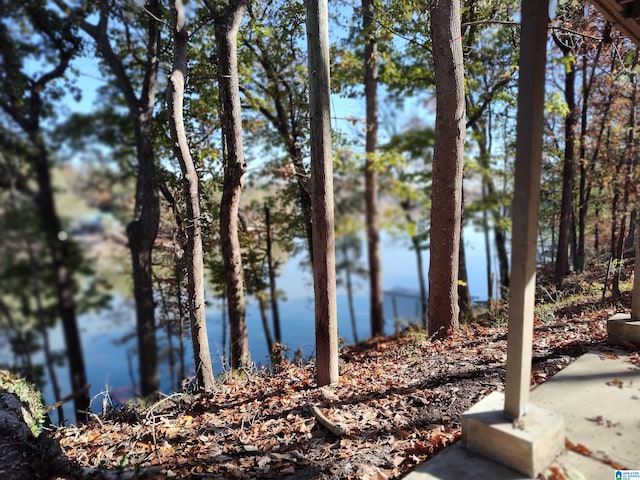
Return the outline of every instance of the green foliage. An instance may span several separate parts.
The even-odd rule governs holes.
[[[389,207],[383,215],[385,227],[394,234],[406,234],[412,239],[417,240],[424,245],[429,235],[429,227],[428,222],[430,206],[431,188],[431,163],[434,134],[432,127],[417,126],[393,137],[381,148],[382,153],[381,158],[386,159],[387,175],[382,180],[383,187],[398,203]]]
[[[548,114],[555,114],[561,117],[565,117],[569,113],[569,109],[563,94],[564,93],[556,91],[557,92],[552,92],[547,96],[546,101],[545,109]]]
[[[24,420],[34,437],[38,437],[43,427],[46,415],[46,409],[43,403],[42,394],[31,384],[22,378],[14,375],[6,370],[0,370],[0,403],[4,408],[8,408]],[[20,401],[21,405],[15,404],[8,394],[14,394]]]

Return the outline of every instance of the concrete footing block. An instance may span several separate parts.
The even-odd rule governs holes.
[[[631,315],[627,313],[617,313],[610,318],[607,322],[608,343],[612,345],[621,345],[628,342],[640,346],[640,320],[631,320]]]
[[[533,478],[548,467],[557,456],[563,451],[565,438],[563,417],[558,413],[529,404],[526,415],[515,421],[504,414],[504,393],[494,392],[476,404],[462,415],[462,446],[467,449]]]

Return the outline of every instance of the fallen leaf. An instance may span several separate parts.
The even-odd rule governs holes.
[[[282,475],[291,475],[295,473],[295,467],[291,465],[280,470],[279,473]]]
[[[614,386],[620,388],[621,390],[624,386],[624,382],[621,379],[615,378],[605,383],[609,386]]]

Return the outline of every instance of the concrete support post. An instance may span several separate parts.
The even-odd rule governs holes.
[[[522,0],[521,26],[515,176],[512,231],[512,250],[510,288],[510,302],[508,326],[508,348],[505,397],[505,414],[518,419],[525,411],[529,395],[531,367],[536,260],[536,237],[539,207],[546,52],[548,17],[548,0]]]

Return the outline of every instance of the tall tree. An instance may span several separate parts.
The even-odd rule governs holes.
[[[365,148],[366,156],[364,169],[365,173],[365,212],[367,236],[370,289],[370,304],[371,332],[372,336],[379,336],[384,335],[384,322],[382,302],[382,280],[377,207],[378,203],[377,192],[378,188],[376,158],[378,143],[378,102],[377,91],[378,75],[377,30],[375,20],[376,11],[374,0],[362,0],[362,16],[364,39],[364,85],[366,105],[366,135]]]
[[[590,121],[589,112],[591,105],[591,94],[594,85],[596,69],[601,64],[600,59],[605,43],[610,43],[611,23],[606,21],[601,38],[597,45],[595,54],[590,65],[588,53],[589,49],[585,41],[582,50],[582,100],[580,120],[579,151],[579,179],[578,202],[578,232],[576,250],[576,263],[575,267],[577,271],[584,271],[587,256],[585,252],[587,213],[589,209],[590,192],[592,179],[589,174],[592,173],[587,162],[587,133]],[[609,101],[603,106],[607,112],[609,108]],[[599,139],[595,141],[596,145],[594,150],[598,150]],[[592,160],[592,165],[596,164]],[[600,134],[597,138],[601,138]]]
[[[328,11],[327,0],[308,0],[306,4],[307,34],[309,62],[309,100],[311,143],[311,167],[313,211],[313,261],[315,314],[317,382],[319,386],[336,383],[339,377],[338,362],[336,284],[334,233],[334,208],[331,134]]]
[[[265,203],[264,208],[266,239],[266,252],[268,273],[269,281],[270,299],[273,321],[275,340],[278,344],[282,342],[279,310],[278,305],[276,281],[276,267],[274,262],[274,258],[272,244],[272,233],[271,210],[269,205]]]
[[[624,148],[616,169],[617,177],[621,178],[619,185],[614,194],[613,209],[619,210],[620,220],[617,229],[617,238],[615,223],[612,227],[611,258],[616,262],[617,267],[613,278],[612,287],[612,295],[617,298],[621,296],[620,285],[620,277],[624,252],[625,237],[630,209],[630,197],[635,189],[632,179],[637,168],[637,154],[638,146],[635,132],[637,123],[638,96],[637,76],[635,69],[638,63],[640,52],[640,48],[637,48],[633,57],[633,62],[627,74],[630,91],[627,98],[629,111],[628,120],[625,126],[626,131],[624,137]],[[616,212],[611,217],[616,218]]]
[[[184,193],[187,209],[187,220],[186,256],[188,279],[189,316],[192,338],[194,361],[198,385],[206,391],[212,391],[215,386],[207,333],[204,287],[204,268],[199,181],[199,176],[190,151],[184,124],[183,111],[184,93],[187,76],[187,58],[188,36],[184,7],[181,0],[175,0],[172,6],[172,13],[174,44],[174,62],[168,85],[167,96],[171,137],[174,149],[182,170]]]
[[[238,230],[240,199],[247,167],[244,156],[238,70],[237,47],[238,34],[242,19],[247,7],[248,0],[232,0],[228,1],[204,0],[214,20],[214,24],[218,58],[218,76],[223,144],[223,162],[224,174],[222,198],[220,205],[220,239],[225,268],[225,275],[230,331],[230,344],[231,368],[236,369],[249,365],[250,360],[246,320],[244,288],[244,278]]]
[[[462,180],[465,127],[464,75],[460,23],[460,0],[432,0],[430,4],[432,41],[436,91],[436,117],[434,147],[431,222],[431,250],[429,274],[429,334],[439,338],[447,336],[451,328],[458,327],[459,310],[457,290],[462,197]]]
[[[574,186],[575,154],[575,129],[577,121],[577,115],[575,95],[576,62],[573,54],[574,48],[572,41],[572,36],[566,35],[553,34],[553,38],[556,44],[561,50],[563,54],[565,67],[565,77],[564,94],[567,107],[567,112],[565,116],[565,136],[562,181],[562,195],[560,221],[554,279],[556,285],[560,287],[565,276],[569,274],[570,267],[569,254],[569,248],[572,225]]]
[[[50,9],[43,2],[28,2],[18,7],[3,1],[0,5],[12,22],[0,22],[0,106],[10,119],[8,127],[14,129],[12,133],[0,132],[4,144],[25,158],[34,174],[37,191],[33,198],[36,204],[49,252],[53,278],[55,283],[59,313],[62,323],[69,365],[77,421],[86,421],[89,402],[86,373],[76,316],[76,309],[69,248],[57,211],[50,170],[52,161],[43,124],[50,119],[53,99],[63,96],[60,83],[67,72],[71,60],[80,48],[80,43],[69,22]],[[35,57],[46,58],[47,62],[35,71],[29,63]],[[17,30],[17,25],[24,25],[28,32],[25,37]]]
[[[145,397],[158,391],[159,385],[152,265],[152,251],[159,225],[160,210],[152,127],[156,95],[160,48],[161,1],[157,0],[148,0],[142,8],[135,11],[133,16],[125,7],[103,0],[98,3],[96,12],[82,4],[73,8],[64,0],[54,0],[57,5],[87,34],[93,39],[97,52],[115,79],[117,87],[125,102],[134,133],[137,163],[135,202],[133,217],[127,227],[127,232],[132,261],[140,376],[140,393]],[[125,30],[115,35],[112,22]],[[139,27],[140,37],[132,35],[131,28]],[[135,38],[144,38],[144,46],[135,44]],[[95,23],[89,22],[94,13],[98,16]],[[143,53],[138,54],[140,47]]]

